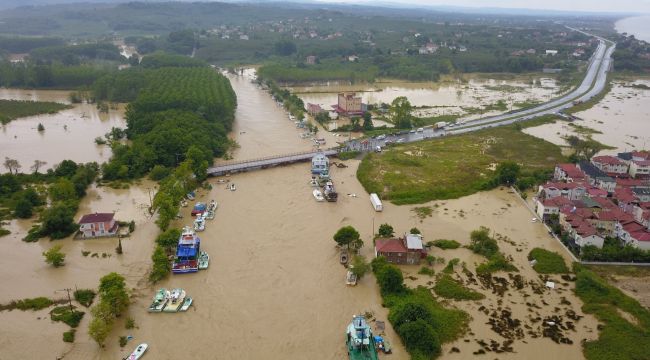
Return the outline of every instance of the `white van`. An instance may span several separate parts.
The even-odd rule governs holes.
[[[370,201],[374,209],[374,210],[378,212],[383,210],[383,205],[381,201],[376,193],[371,193],[370,196]]]

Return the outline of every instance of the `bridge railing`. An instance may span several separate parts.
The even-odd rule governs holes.
[[[208,169],[208,170],[227,166],[244,164],[262,161],[271,160],[303,155],[314,154],[321,152],[337,151],[338,153],[338,148],[330,148],[314,151],[307,151],[284,154],[258,158],[236,161],[227,162],[215,165]]]

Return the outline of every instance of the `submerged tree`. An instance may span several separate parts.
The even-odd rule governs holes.
[[[342,247],[349,247],[353,243],[360,240],[360,235],[358,231],[354,227],[350,226],[344,226],[337,231],[333,237],[337,244]]]
[[[45,258],[45,262],[54,266],[55,267],[59,267],[64,265],[65,257],[66,256],[61,250],[61,245],[57,245],[42,253]]]
[[[407,129],[412,127],[411,120],[411,115],[412,107],[410,103],[406,97],[401,96],[394,99],[389,109],[389,113],[393,123],[397,129],[398,128]]]

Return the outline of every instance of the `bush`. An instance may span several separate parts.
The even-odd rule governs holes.
[[[470,236],[471,242],[468,248],[472,250],[473,252],[483,256],[489,259],[498,252],[499,248],[496,240],[490,237],[489,234],[490,229],[482,226],[477,230],[472,231]]]
[[[154,180],[155,181],[159,181],[165,178],[171,174],[171,169],[166,167],[162,165],[155,165],[152,169],[149,174],[150,179]]]
[[[438,295],[448,299],[461,300],[480,300],[486,297],[482,294],[468,288],[447,274],[444,274],[437,279],[436,284],[433,289]]]
[[[460,243],[455,240],[438,239],[430,242],[426,245],[433,246],[440,248],[444,250],[449,249],[456,249],[460,247]]]
[[[126,346],[128,341],[126,336],[120,336],[119,339],[119,343],[120,347],[122,347]]]
[[[65,323],[71,327],[76,328],[79,324],[85,313],[81,311],[71,310],[69,306],[59,306],[55,308],[50,312],[51,320],[56,321],[60,321]]]
[[[51,248],[47,251],[42,253],[45,258],[45,262],[54,266],[55,267],[59,267],[64,265],[65,257],[66,255],[60,251],[61,249],[61,245],[56,245]]]
[[[411,322],[408,322],[396,328],[396,332],[399,334],[407,349],[414,357],[420,354],[427,358],[437,357],[441,351],[441,346],[436,333],[427,322],[421,319],[416,320]]]
[[[403,276],[400,270],[396,266],[389,264],[384,264],[378,272],[375,272],[376,278],[381,290],[382,294],[394,294],[403,292],[405,288],[403,284]]]
[[[171,228],[160,234],[156,239],[156,243],[164,249],[167,253],[171,253],[176,247],[178,243],[179,238],[181,235],[181,229]]]
[[[79,289],[74,292],[74,296],[75,300],[81,304],[86,307],[88,307],[92,304],[96,294],[94,290],[88,289]]]
[[[454,272],[454,266],[456,266],[459,262],[460,264],[460,259],[456,258],[454,258],[450,260],[446,266],[442,271],[443,273],[450,274]]]
[[[135,328],[135,322],[133,318],[129,317],[126,320],[125,325],[125,329],[131,329]]]
[[[479,265],[476,269],[478,274],[485,274],[492,273],[498,271],[514,272],[518,272],[518,269],[507,260],[503,254],[497,253],[488,260],[488,262]]]
[[[45,297],[38,297],[36,298],[29,298],[16,301],[12,301],[9,305],[2,307],[2,310],[6,309],[10,310],[15,308],[23,311],[28,310],[34,310],[34,311],[43,309],[48,307],[55,303],[52,300]]]
[[[418,274],[425,275],[431,276],[430,277],[435,275],[435,271],[433,269],[423,266],[418,272]]]
[[[337,157],[341,160],[347,160],[355,158],[361,154],[361,152],[359,151],[348,151],[344,152],[340,152]]]
[[[66,342],[70,343],[74,342],[76,329],[70,329],[70,330],[63,333],[63,341]]]
[[[385,238],[389,238],[393,236],[394,234],[394,230],[392,226],[386,223],[385,224],[381,224],[379,227],[378,232],[379,237]]]
[[[568,273],[569,270],[562,256],[555,252],[553,252],[540,248],[535,248],[531,250],[528,256],[528,260],[530,261],[534,259],[536,263],[533,267],[538,273],[547,274],[561,274]]]
[[[359,280],[370,270],[370,266],[367,261],[365,257],[361,255],[355,255],[352,260],[352,270],[351,268],[352,273],[356,275],[357,279]]]

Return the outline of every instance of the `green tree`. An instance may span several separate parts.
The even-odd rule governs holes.
[[[155,181],[159,181],[165,178],[171,174],[171,170],[168,168],[162,165],[155,165],[151,170],[149,174],[150,178]]]
[[[396,328],[397,333],[399,334],[407,348],[415,358],[417,352],[424,356],[422,357],[428,359],[436,357],[440,354],[441,350],[440,342],[436,333],[428,323],[422,319],[418,319],[411,322],[407,322]]]
[[[30,218],[33,214],[33,206],[31,202],[22,196],[16,203],[15,206],[14,213],[16,217],[26,219],[26,218]]]
[[[104,343],[110,332],[112,327],[112,323],[108,323],[102,319],[95,316],[91,321],[89,325],[88,332],[91,337],[97,342],[97,344],[103,347]]]
[[[369,131],[374,129],[374,126],[372,120],[372,116],[370,112],[365,112],[363,115],[363,124],[362,126],[365,131]]]
[[[275,52],[279,55],[284,56],[288,56],[296,52],[296,44],[290,40],[286,39],[284,39],[275,43],[274,46]]]
[[[59,267],[64,265],[65,257],[66,255],[61,251],[62,245],[56,245],[51,248],[47,251],[42,253],[45,258],[45,262],[54,266],[55,267]]]
[[[152,259],[153,265],[149,278],[151,282],[155,283],[163,279],[168,276],[171,270],[171,265],[163,249],[160,245],[157,245],[152,255]]]
[[[40,219],[41,221],[41,234],[44,236],[49,236],[53,239],[58,239],[63,238],[71,234],[78,229],[73,217],[76,211],[76,207],[72,207],[71,205],[61,202],[56,204],[42,212]]]
[[[409,232],[411,234],[421,234],[421,232],[418,228],[414,227],[415,228],[411,228]]]
[[[66,178],[60,178],[57,182],[51,185],[49,189],[49,194],[52,201],[63,201],[77,198],[77,194],[74,183],[70,180]]]
[[[470,238],[471,240],[469,248],[474,252],[481,255],[485,256],[486,258],[490,258],[499,252],[497,241],[489,236],[490,229],[482,226],[477,230],[471,231]]]
[[[376,274],[378,283],[379,283],[382,294],[390,294],[401,293],[404,289],[402,272],[395,266],[390,264],[387,264]]]
[[[114,272],[106,275],[100,279],[99,292],[102,302],[107,304],[111,314],[115,317],[120,316],[123,311],[128,307],[129,300],[124,277]]]
[[[394,236],[394,230],[392,226],[386,223],[379,225],[378,233],[379,237],[385,238],[389,238]]]
[[[507,161],[498,164],[496,168],[495,175],[497,180],[499,184],[509,185],[513,185],[516,183],[520,170],[520,166],[516,163],[511,161]]]
[[[351,269],[352,273],[356,275],[359,280],[370,270],[370,264],[367,262],[365,257],[361,255],[357,255],[353,257],[352,262],[352,267]]]
[[[393,100],[389,109],[389,114],[392,121],[396,128],[407,129],[412,127],[411,120],[412,122],[411,110],[412,112],[412,107],[410,103],[406,97],[400,96]]]
[[[189,160],[192,171],[196,177],[197,181],[201,182],[207,178],[207,170],[209,163],[209,159],[212,155],[203,151],[196,145],[191,145],[187,151],[185,156],[188,162]]]
[[[354,227],[350,226],[344,226],[337,231],[333,237],[333,238],[339,246],[349,246],[353,242],[360,239],[360,235]]]
[[[179,238],[181,234],[181,230],[176,228],[171,228],[158,235],[155,241],[160,246],[168,253],[175,249],[178,243]]]

